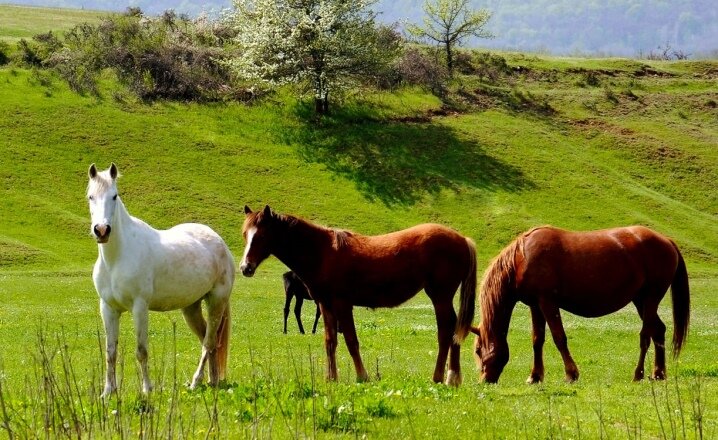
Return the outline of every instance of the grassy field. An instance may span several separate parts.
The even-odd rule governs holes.
[[[0,70],[0,337],[0,432],[26,437],[329,437],[406,438],[714,438],[718,433],[717,301],[713,293],[718,287],[718,182],[717,62],[646,63],[632,60],[555,58],[503,53],[513,71],[501,86],[465,74],[451,88],[461,112],[444,112],[438,98],[413,89],[354,98],[321,123],[308,122],[306,107],[281,93],[255,105],[140,104],[108,78],[100,98],[76,95],[50,74],[7,67]],[[580,230],[641,223],[675,238],[688,261],[693,301],[689,339],[679,362],[668,363],[669,381],[630,383],[638,354],[639,319],[631,307],[605,318],[589,320],[563,314],[569,343],[582,375],[578,384],[564,384],[560,356],[549,341],[546,350],[546,382],[539,386],[524,385],[531,361],[528,309],[517,306],[509,335],[511,359],[497,386],[478,384],[468,340],[463,354],[464,385],[457,390],[430,383],[436,349],[436,333],[432,308],[423,293],[397,310],[355,310],[363,357],[376,381],[356,385],[350,358],[342,342],[338,350],[340,383],[325,383],[323,337],[298,334],[292,320],[288,336],[281,333],[283,265],[268,260],[253,279],[237,278],[232,301],[232,348],[228,383],[221,390],[186,390],[200,350],[178,312],[155,314],[150,318],[150,366],[158,389],[147,398],[140,397],[132,325],[124,316],[120,340],[121,392],[105,404],[98,400],[103,375],[103,333],[90,273],[97,251],[89,233],[89,215],[84,195],[89,163],[105,168],[112,160],[121,168],[120,195],[130,212],[160,229],[191,220],[209,224],[224,237],[237,258],[242,254],[241,222],[244,203],[256,209],[268,202],[274,209],[364,233],[381,233],[428,221],[448,224],[477,241],[480,269],[519,232],[542,223]],[[1,15],[0,39],[17,31]],[[670,299],[659,310],[670,331]],[[307,327],[315,309],[306,306],[304,322]]]
[[[11,43],[15,42],[23,38],[28,39],[39,33],[45,33],[51,30],[55,32],[61,32],[69,29],[80,22],[88,22],[92,23],[99,22],[100,18],[109,13],[97,11],[51,8],[0,4],[0,41]]]

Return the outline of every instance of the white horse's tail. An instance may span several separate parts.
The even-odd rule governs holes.
[[[229,337],[231,328],[231,324],[230,301],[228,300],[224,309],[220,324],[217,330],[217,346],[216,350],[218,370],[218,380],[224,380],[226,376],[227,364],[229,349]]]

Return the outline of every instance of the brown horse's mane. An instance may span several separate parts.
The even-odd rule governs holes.
[[[515,286],[516,269],[515,264],[516,255],[524,252],[524,239],[535,231],[548,226],[539,226],[531,229],[519,235],[516,239],[503,249],[499,255],[492,260],[485,272],[481,283],[480,292],[481,332],[482,343],[488,347],[495,332],[496,315],[501,312],[502,304]]]
[[[348,243],[349,238],[356,235],[353,231],[336,228],[329,228],[292,215],[284,214],[280,214],[272,212],[273,219],[291,228],[303,225],[311,229],[323,231],[332,236],[332,245],[333,249],[337,250],[345,247]],[[243,226],[243,234],[250,227],[257,224],[263,218],[264,214],[261,210],[250,214]]]

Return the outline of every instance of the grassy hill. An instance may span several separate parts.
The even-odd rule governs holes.
[[[417,88],[354,97],[318,124],[307,117],[308,108],[282,92],[254,104],[139,103],[110,78],[103,83],[100,98],[76,95],[50,73],[0,67],[0,340],[8,342],[0,358],[0,391],[11,410],[12,425],[35,435],[47,435],[33,405],[46,399],[40,379],[69,355],[79,378],[78,401],[102,408],[93,398],[103,367],[97,301],[89,274],[97,252],[89,233],[89,215],[84,194],[90,162],[104,169],[114,160],[123,175],[118,186],[129,212],[162,229],[187,220],[209,224],[224,237],[237,258],[242,252],[242,206],[264,206],[372,235],[430,221],[446,224],[477,240],[480,269],[518,233],[535,225],[550,224],[572,229],[593,229],[640,222],[675,238],[687,259],[693,294],[692,329],[681,363],[669,363],[670,385],[630,384],[638,348],[639,321],[632,307],[596,321],[563,314],[572,350],[583,376],[577,385],[563,385],[561,359],[549,342],[546,349],[547,385],[523,386],[531,356],[527,308],[517,307],[509,338],[513,356],[497,388],[476,383],[468,341],[464,350],[465,385],[457,391],[429,384],[436,339],[432,307],[423,294],[397,310],[355,311],[364,360],[383,380],[357,387],[345,346],[338,347],[341,384],[324,384],[322,338],[280,334],[282,265],[273,260],[262,266],[254,279],[237,279],[232,304],[234,317],[230,385],[220,393],[183,391],[175,396],[189,424],[179,426],[188,437],[204,436],[205,421],[213,419],[206,399],[219,403],[220,433],[264,437],[360,435],[437,437],[447,435],[469,437],[640,436],[665,437],[682,426],[695,436],[700,419],[707,439],[718,432],[715,348],[715,326],[718,249],[717,193],[718,155],[718,62],[644,62],[622,59],[575,59],[503,53],[509,68],[491,82],[476,73],[461,75],[450,85],[453,108]],[[158,400],[136,398],[133,331],[126,319],[121,331],[121,361],[126,365],[124,394],[109,404],[121,414],[104,426],[117,426],[115,434],[136,435],[140,423],[162,423],[172,388],[192,374],[199,348],[176,312],[151,316],[150,356],[153,378],[159,381]],[[58,344],[53,368],[39,362],[43,349]],[[670,301],[665,300],[660,311],[670,329]]]
[[[61,32],[69,29],[78,23],[85,22],[95,23],[99,21],[101,17],[108,14],[107,12],[73,9],[48,8],[28,6],[0,4],[0,41],[15,42],[22,38],[30,38],[34,35],[50,31]]]
[[[517,77],[514,88],[481,87],[472,77],[462,81],[463,95],[484,108],[440,117],[425,116],[440,111],[440,101],[417,90],[377,95],[350,104],[319,125],[304,120],[302,106],[282,95],[256,105],[227,104],[203,105],[166,103],[142,106],[118,91],[107,90],[103,99],[77,96],[58,80],[22,70],[0,70],[2,149],[2,265],[16,269],[86,267],[94,257],[92,241],[87,239],[88,215],[83,195],[86,168],[92,161],[105,168],[113,160],[125,175],[121,183],[122,197],[132,213],[161,228],[188,220],[207,222],[222,232],[237,253],[241,247],[239,228],[241,206],[269,203],[280,212],[291,212],[325,223],[374,234],[430,220],[449,224],[477,240],[484,261],[523,229],[546,223],[573,229],[591,229],[633,223],[647,224],[677,239],[693,266],[712,267],[718,256],[716,225],[716,95],[711,63],[659,64],[659,75],[639,78],[633,72],[643,64],[621,60],[572,60],[513,57],[532,74]],[[602,87],[577,87],[584,71],[607,72]]]

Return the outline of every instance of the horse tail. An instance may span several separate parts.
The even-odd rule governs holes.
[[[687,335],[690,317],[690,295],[688,277],[686,266],[683,257],[676,244],[672,243],[678,255],[678,264],[671,286],[671,293],[673,312],[674,331],[673,338],[673,357],[677,358],[686,339]]]
[[[466,241],[469,254],[469,267],[466,276],[462,282],[460,296],[460,305],[454,338],[454,340],[458,345],[466,338],[471,328],[475,312],[476,286],[476,282],[477,278],[476,274],[477,268],[476,259],[476,249],[474,241],[470,238],[466,237]]]
[[[229,299],[225,306],[223,314],[217,332],[217,339],[216,351],[218,370],[218,374],[219,380],[224,380],[226,377],[227,364],[229,349],[229,339],[231,323],[230,303]]]
[[[483,340],[493,333],[497,313],[501,313],[501,306],[502,302],[509,298],[514,288],[516,271],[515,262],[516,255],[523,252],[523,243],[525,234],[523,234],[502,250],[498,256],[492,261],[486,270],[483,277],[480,288],[481,327],[487,331],[476,332]]]

